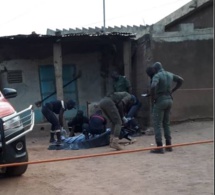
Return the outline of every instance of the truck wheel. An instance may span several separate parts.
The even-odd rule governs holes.
[[[4,175],[7,177],[9,177],[20,176],[26,172],[28,165],[20,165],[22,166],[18,166],[8,167],[7,166],[6,171]],[[28,153],[22,161],[19,162],[28,162]]]

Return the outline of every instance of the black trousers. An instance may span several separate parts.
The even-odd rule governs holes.
[[[51,123],[51,129],[52,131],[59,130],[60,130],[61,127],[59,121],[57,117],[47,106],[43,106],[42,109],[42,113],[49,123]]]

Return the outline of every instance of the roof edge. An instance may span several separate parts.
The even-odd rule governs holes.
[[[163,25],[165,26],[173,22],[190,13],[197,9],[203,5],[210,2],[213,2],[213,0],[193,0],[191,1],[175,11],[169,15],[162,19],[156,23],[154,24],[157,25]]]

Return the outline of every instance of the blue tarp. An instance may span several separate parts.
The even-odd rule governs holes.
[[[95,136],[90,135],[89,137],[90,138],[86,140],[84,134],[80,134],[76,136],[72,137],[66,137],[62,136],[62,143],[60,146],[53,144],[48,147],[49,150],[73,150],[86,149],[91,148],[104,146],[109,145],[110,133],[110,129],[107,129],[106,132],[103,133],[99,135],[93,135]]]

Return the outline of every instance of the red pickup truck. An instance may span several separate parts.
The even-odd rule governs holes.
[[[34,115],[33,106],[31,105],[27,108],[17,113],[14,108],[7,99],[17,97],[17,90],[10,88],[4,88],[0,93],[0,165],[21,162],[28,162],[28,153],[26,145],[26,137],[25,135],[29,132],[33,130],[34,124]],[[7,176],[19,176],[25,173],[27,169],[27,163],[26,165],[12,166],[4,167],[0,167],[0,174]]]

